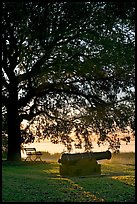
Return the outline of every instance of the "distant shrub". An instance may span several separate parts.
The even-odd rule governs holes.
[[[133,152],[123,152],[121,153],[113,153],[112,156],[111,160],[107,162],[119,163],[124,164],[130,163],[128,164],[135,164],[135,153]]]
[[[52,154],[47,151],[46,152],[42,152],[43,156],[42,154],[42,158],[47,159],[53,159],[58,160],[60,157],[61,153],[56,153]]]

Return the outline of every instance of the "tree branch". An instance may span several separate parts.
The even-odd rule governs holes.
[[[3,77],[2,78],[2,85],[6,87],[7,89],[8,91],[9,89],[9,85]]]

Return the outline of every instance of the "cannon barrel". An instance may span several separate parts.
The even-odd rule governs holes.
[[[62,163],[62,164],[75,162],[81,159],[87,159],[94,158],[95,160],[110,159],[111,159],[111,152],[107,150],[108,151],[100,152],[91,152],[77,153],[73,154],[67,153],[62,154],[61,158],[57,161],[60,163]]]
[[[108,151],[100,152],[93,152],[93,157],[97,160],[107,159],[111,159],[111,152],[107,150]]]

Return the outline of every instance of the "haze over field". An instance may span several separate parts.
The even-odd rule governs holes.
[[[35,147],[37,151],[47,151],[52,154],[57,153],[57,152],[60,153],[65,151],[66,152],[67,152],[67,148],[62,144],[54,144],[49,141],[50,140],[45,139],[44,141],[38,142],[37,141],[33,143],[29,144],[25,144],[24,146],[27,147]],[[129,135],[131,138],[130,144],[129,142],[128,145],[127,145],[125,141],[120,141],[121,143],[120,152],[135,152],[135,141],[134,137],[132,133],[129,128],[129,133],[127,134],[126,132],[125,134],[118,131],[116,133],[119,138],[123,138],[129,134]],[[96,142],[97,138],[95,134],[93,133],[92,137],[93,141],[93,151],[106,151],[108,149],[108,145],[103,144],[99,147]],[[82,152],[84,151],[84,147],[83,149],[76,149],[73,145],[73,148],[71,152]],[[27,124],[27,121],[24,120],[22,124],[22,126],[24,129]],[[73,139],[73,132],[71,135]]]
[[[30,144],[24,145],[27,147],[35,147],[37,151],[45,151],[45,152],[47,151],[52,154],[57,153],[57,152],[60,153],[67,150],[66,149],[64,146],[65,145],[59,144],[54,144],[49,141],[45,141],[43,142],[39,142],[41,143],[35,142]],[[135,152],[135,141],[131,140],[131,141],[127,146],[125,142],[121,142],[120,152]],[[93,143],[93,147],[94,145],[93,151],[105,151],[109,148],[105,145],[100,145],[100,147],[98,147],[98,146],[94,141]],[[73,152],[81,152],[85,150],[81,149],[73,149],[72,153]],[[22,153],[22,157],[26,156],[26,155]]]

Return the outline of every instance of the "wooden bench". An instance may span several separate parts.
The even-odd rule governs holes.
[[[36,148],[24,148],[25,151],[27,156],[25,160],[26,162],[27,159],[31,161],[32,161],[36,161],[38,158],[41,162],[42,160],[41,159],[42,153],[40,151],[36,151]],[[32,157],[33,156],[35,156],[35,159],[33,160]]]

